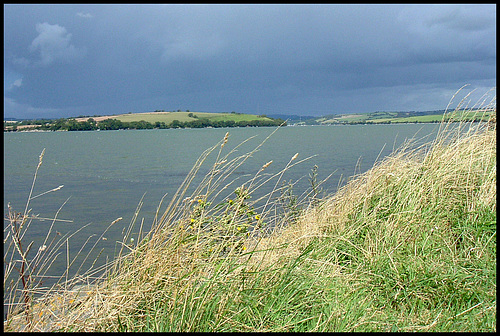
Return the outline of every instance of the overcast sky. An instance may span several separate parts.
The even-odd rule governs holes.
[[[382,111],[444,109],[455,92],[464,85],[481,94],[496,86],[496,5],[4,5],[4,116],[21,118],[68,117],[83,115],[105,115],[132,112],[183,110],[211,112],[237,112],[261,114],[292,114],[322,116],[327,114]]]

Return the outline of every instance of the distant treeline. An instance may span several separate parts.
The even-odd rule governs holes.
[[[245,121],[223,120],[212,120],[204,118],[200,118],[192,121],[187,121],[183,122],[178,120],[174,120],[170,123],[161,122],[159,121],[152,123],[143,120],[139,121],[124,122],[117,119],[107,119],[100,121],[95,121],[92,117],[85,121],[78,121],[72,118],[68,119],[62,118],[55,120],[44,120],[43,124],[37,126],[33,123],[20,123],[23,125],[33,125],[29,130],[64,131],[80,131],[103,130],[138,129],[154,129],[183,128],[202,128],[211,127],[215,128],[228,127],[252,127],[275,126],[286,125],[285,121],[281,119],[262,119]],[[4,131],[15,131],[19,130],[16,124],[11,127],[7,128],[4,122]]]

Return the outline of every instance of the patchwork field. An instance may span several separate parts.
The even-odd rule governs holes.
[[[444,114],[444,111],[410,112],[378,112],[355,114],[330,115],[319,118],[306,121],[305,124],[346,124],[369,123],[432,123],[444,121],[448,121],[452,119],[455,121],[465,121],[480,120],[484,121],[489,119],[492,111],[474,110],[469,110],[465,111],[455,111]]]
[[[99,121],[107,119],[116,119],[125,122],[131,122],[143,120],[150,123],[160,122],[164,122],[169,125],[173,120],[177,120],[181,122],[192,121],[198,119],[223,120],[232,120],[236,122],[241,121],[247,121],[259,119],[260,120],[272,120],[269,118],[252,114],[232,113],[219,113],[197,112],[148,112],[144,113],[135,113],[107,116],[95,117],[92,119]],[[88,117],[77,118],[77,121],[86,121]]]

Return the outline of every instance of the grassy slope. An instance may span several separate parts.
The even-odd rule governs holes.
[[[454,111],[447,113],[443,117],[443,113],[420,115],[422,116],[412,116],[410,112],[404,113],[411,116],[400,116],[395,112],[378,112],[335,116],[323,117],[315,120],[319,123],[324,124],[369,122],[376,123],[386,123],[390,121],[392,123],[413,123],[417,122],[421,123],[449,121],[452,117],[454,121],[469,121],[474,118],[481,118],[481,120],[486,120],[490,117],[491,111]]]
[[[258,120],[264,119],[256,115],[231,113],[217,113],[195,112],[171,112],[167,113],[137,113],[120,115],[113,118],[124,122],[139,121],[143,120],[152,123],[159,121],[160,122],[164,122],[169,125],[174,119],[183,122],[196,120],[196,118],[190,117],[190,113],[199,118],[204,118],[212,120],[233,120],[236,122],[241,121]],[[266,120],[271,120],[268,118],[264,118]]]
[[[482,124],[475,131],[459,135],[442,123],[442,132],[436,141],[416,149],[407,146],[375,165],[370,171],[355,177],[335,194],[311,204],[298,213],[292,198],[283,198],[254,209],[248,194],[264,179],[260,172],[240,189],[214,204],[215,195],[225,186],[235,191],[236,186],[225,179],[226,174],[244,161],[245,156],[233,159],[222,152],[225,140],[210,150],[218,155],[213,169],[190,198],[181,193],[155,225],[154,233],[135,247],[130,255],[115,262],[115,271],[75,308],[62,316],[58,323],[67,330],[142,331],[496,331],[496,132]],[[259,225],[274,221],[278,229],[264,237],[259,230],[246,232],[248,223]],[[285,202],[290,212],[279,212]],[[208,222],[210,230],[203,229]]]

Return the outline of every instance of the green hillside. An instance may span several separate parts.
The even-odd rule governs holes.
[[[359,124],[406,123],[436,123],[444,121],[462,121],[466,122],[471,121],[487,121],[491,114],[491,111],[487,110],[475,109],[477,110],[469,110],[465,111],[461,110],[445,113],[444,110],[435,111],[413,112],[376,112],[352,114],[327,115],[322,117],[305,121],[299,124],[316,125],[347,124]]]
[[[154,111],[156,112],[135,113],[101,116],[96,115],[92,117],[88,116],[80,116],[76,118],[69,118],[34,120],[15,121],[11,122],[4,121],[4,131],[17,131],[30,130],[53,131],[79,131],[102,130],[134,129],[173,128],[239,127],[249,127],[275,126],[286,125],[285,120],[272,118],[262,115],[245,114],[236,112],[224,113],[191,112],[187,111],[183,112],[174,112]]]
[[[237,122],[241,121],[264,120],[272,120],[271,118],[251,114],[235,113],[219,113],[197,112],[152,112],[148,113],[135,113],[119,115],[111,118],[126,122],[145,121],[150,123],[161,122],[168,124],[172,123],[175,119],[181,122],[187,122],[194,121],[197,119],[207,119],[213,121],[227,121],[231,120]]]

